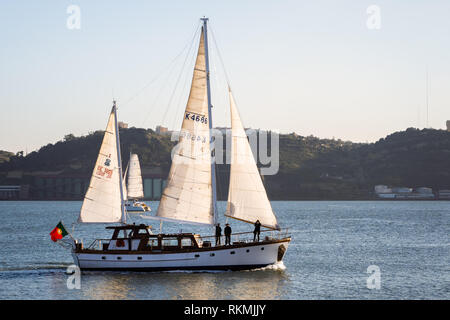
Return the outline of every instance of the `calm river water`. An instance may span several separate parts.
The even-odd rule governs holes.
[[[73,261],[69,251],[52,242],[49,233],[60,220],[86,244],[95,238],[111,237],[102,225],[75,225],[82,202],[19,202],[0,202],[0,299],[263,299],[267,300],[278,299],[450,299],[450,201],[274,201],[272,205],[282,227],[289,227],[293,239],[284,259],[284,265],[260,270],[231,272],[166,272],[144,273],[118,272],[87,272],[82,274],[81,289],[68,289],[66,269]],[[163,232],[177,231],[212,234],[212,230],[208,228],[170,223],[164,223]],[[368,266],[376,265],[380,271],[380,289],[367,288]],[[234,231],[252,231],[252,226],[241,222],[229,220]],[[154,229],[159,229],[159,224],[151,220],[145,220],[136,215],[129,222],[156,224]],[[155,213],[158,202],[148,202]],[[219,202],[219,211],[224,212],[225,202]]]

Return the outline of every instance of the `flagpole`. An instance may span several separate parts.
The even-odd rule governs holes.
[[[68,234],[72,240],[76,243],[76,240],[75,239],[69,231]],[[66,231],[67,231],[67,229],[64,225],[62,220],[61,219],[61,223]]]

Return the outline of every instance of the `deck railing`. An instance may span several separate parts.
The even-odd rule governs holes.
[[[98,249],[102,250],[103,249],[102,245],[105,243],[109,244],[109,243],[111,239],[96,239],[86,248],[89,249]]]
[[[289,228],[285,228],[280,230],[261,230],[260,234],[259,241],[270,240],[279,240],[290,236]],[[235,243],[249,243],[254,241],[254,232],[240,232],[238,233],[232,233],[230,239],[232,244]],[[197,238],[201,243],[210,242],[211,245],[215,245],[216,235],[212,235],[210,236],[202,236]],[[221,245],[225,245],[225,235],[221,235]]]
[[[290,236],[289,228],[285,228],[280,230],[262,230],[260,233],[259,241],[270,240],[278,240],[286,238]],[[249,243],[253,242],[254,238],[254,232],[240,232],[238,233],[232,233],[230,239],[232,244],[235,243]],[[209,245],[214,246],[216,238],[215,235],[203,236],[195,236],[200,246],[202,246],[209,242]],[[109,244],[112,239],[95,239],[86,249],[103,249],[103,244]],[[225,237],[223,234],[221,237],[221,245],[225,245]]]

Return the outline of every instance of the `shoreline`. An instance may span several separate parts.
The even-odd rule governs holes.
[[[270,202],[289,202],[312,201],[337,201],[335,202],[341,201],[343,202],[356,201],[360,202],[365,201],[369,201],[374,202],[372,201],[383,202],[402,202],[406,201],[421,202],[444,201],[450,201],[450,199],[278,199],[274,200],[270,200]],[[1,199],[0,202],[26,202],[30,201],[37,202],[76,202],[83,201],[83,199]],[[161,200],[148,200],[144,199],[141,201],[148,202],[158,202]],[[221,202],[225,202],[228,200],[217,200]]]

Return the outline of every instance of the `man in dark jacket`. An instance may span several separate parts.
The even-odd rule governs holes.
[[[231,234],[232,230],[230,226],[228,225],[230,224],[226,224],[226,226],[224,230],[225,238],[225,245],[230,245],[231,243]]]
[[[222,227],[221,229],[220,224],[219,222],[216,226],[215,237],[216,235],[216,246],[221,244],[221,235]]]
[[[254,241],[253,239],[254,243],[256,240],[256,236],[258,239],[258,243],[260,240],[260,230],[261,224],[259,220],[257,220],[254,225],[255,227],[254,232],[253,230],[254,236]]]

